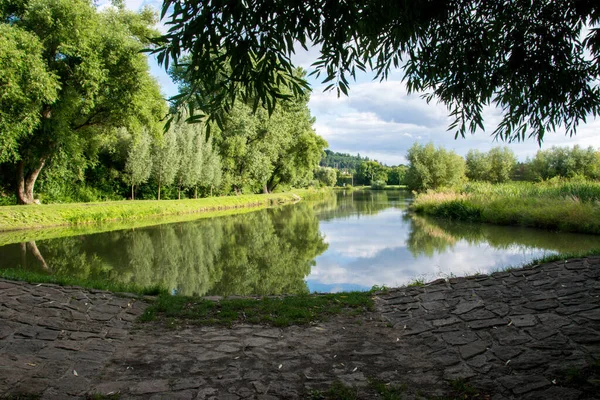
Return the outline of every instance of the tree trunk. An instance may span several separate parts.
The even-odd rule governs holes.
[[[266,183],[263,187],[263,194],[269,194],[269,190],[267,185]]]
[[[132,200],[136,199],[134,197],[134,186],[132,183],[131,190],[131,200]]]
[[[34,204],[34,197],[33,192],[35,183],[45,163],[46,157],[40,158],[38,166],[31,171],[27,176],[25,172],[25,164],[23,160],[20,160],[17,164],[17,199],[19,204]]]
[[[182,199],[181,198],[181,188],[182,187],[178,186],[178,200]]]
[[[197,196],[197,184],[194,189],[194,197],[195,199],[199,198]]]
[[[210,190],[210,197],[214,196],[213,195],[213,186],[211,183]]]
[[[158,193],[157,200],[160,200],[161,188],[161,184],[159,180],[158,185]]]
[[[49,270],[49,268],[45,260],[41,254],[35,242],[36,241],[28,241],[27,246],[36,259],[40,262],[43,269],[45,270]]]
[[[20,247],[21,263],[20,267],[24,269],[28,268],[27,267],[27,251],[26,244],[27,243],[23,242],[21,244],[20,242]]]

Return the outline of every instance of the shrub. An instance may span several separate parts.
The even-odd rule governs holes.
[[[386,183],[385,181],[377,180],[375,181],[371,181],[371,189],[376,190],[382,190],[386,188]]]

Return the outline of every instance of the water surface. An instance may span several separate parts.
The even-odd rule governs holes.
[[[398,286],[419,279],[429,280],[435,278],[487,272],[507,266],[515,266],[547,254],[583,251],[600,247],[600,238],[596,236],[559,233],[526,228],[504,227],[481,224],[450,223],[407,214],[407,207],[412,197],[406,191],[356,191],[334,193],[323,201],[305,202],[238,215],[50,239],[0,246],[0,268],[23,268],[43,273],[69,276],[80,279],[109,280],[118,283],[133,283],[143,286],[159,285],[174,293],[206,295],[234,295],[327,292],[345,290],[368,290],[374,285]]]

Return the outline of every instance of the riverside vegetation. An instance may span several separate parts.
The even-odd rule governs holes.
[[[194,213],[208,213],[204,216],[213,216],[220,215],[222,210],[242,208],[258,208],[271,205],[289,203],[305,198],[314,198],[324,195],[323,191],[305,189],[291,192],[261,195],[252,194],[248,195],[165,201],[155,201],[151,200],[131,202],[121,201],[90,203],[81,203],[42,205],[37,207],[5,206],[0,209],[0,231],[46,227],[61,225],[76,225],[92,223],[99,223],[117,220],[131,220],[171,215],[178,215]]]
[[[414,212],[442,218],[507,225],[519,225],[546,229],[593,234],[600,234],[600,182],[576,182],[553,180],[539,183],[515,182],[497,184],[483,183],[470,183],[436,191],[431,190],[417,195],[411,207]]]

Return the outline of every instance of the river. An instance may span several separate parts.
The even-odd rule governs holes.
[[[196,295],[236,295],[329,292],[348,290],[368,290],[374,285],[391,287],[438,278],[490,272],[509,266],[517,266],[544,255],[584,251],[599,247],[600,239],[596,236],[550,232],[536,229],[441,221],[412,215],[406,211],[412,199],[408,191],[337,191],[321,201],[299,203],[237,215],[88,234],[60,235],[64,237],[9,244],[0,247],[0,268],[22,268],[40,273],[70,276],[82,280],[106,280],[123,284],[132,283],[148,287],[158,285],[174,294]]]

